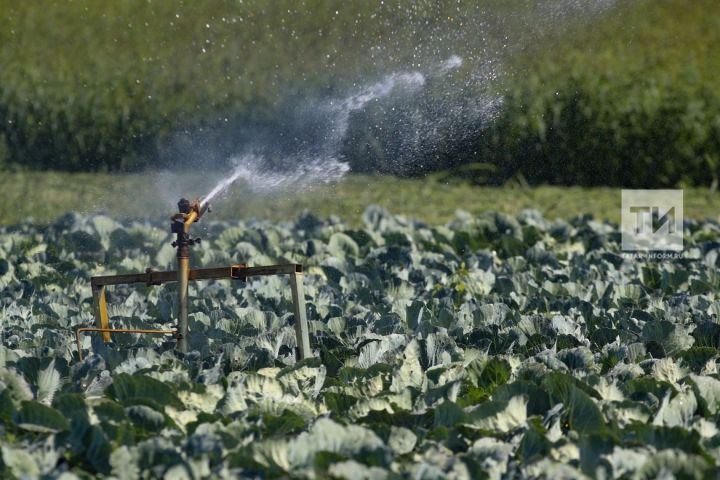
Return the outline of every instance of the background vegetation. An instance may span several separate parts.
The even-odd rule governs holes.
[[[364,140],[347,146],[356,169],[413,175],[425,171],[452,167],[464,176],[473,175],[479,183],[500,182],[519,174],[532,183],[642,187],[717,184],[720,155],[720,3],[667,1],[659,2],[620,2],[614,10],[585,22],[568,22],[547,32],[538,42],[528,44],[505,60],[504,73],[495,86],[502,99],[502,106],[490,120],[480,116],[474,124],[467,108],[459,112],[460,121],[443,125],[445,141],[432,148],[411,149],[410,159],[397,163],[407,146],[398,142],[396,133],[383,135],[383,119],[395,118],[394,124],[415,126],[407,120],[417,113],[414,104],[398,115],[401,105],[378,105],[365,112],[356,130],[372,131]],[[448,103],[446,98],[430,98],[420,107],[428,118],[439,117]],[[455,105],[472,106],[474,92],[463,89],[456,93]],[[458,135],[458,124],[467,133]]]
[[[669,2],[636,5],[623,13],[593,24],[593,29],[571,33],[566,37],[581,39],[580,44],[567,47],[568,38],[558,38],[548,42],[541,54],[522,59],[527,65],[528,77],[511,85],[501,117],[490,129],[490,134],[478,137],[480,158],[504,167],[504,176],[519,169],[535,182],[592,185],[621,185],[635,187],[653,187],[688,184],[703,185],[716,184],[720,164],[720,4],[716,2]]]
[[[263,1],[149,2],[129,1],[104,4],[81,0],[73,3],[0,1],[0,122],[6,161],[27,167],[77,171],[130,169],[156,165],[164,143],[172,133],[218,127],[239,115],[244,120],[261,122],[273,117],[282,99],[295,99],[352,87],[351,82],[382,75],[398,66],[413,63],[415,27],[423,24],[422,35],[447,29],[450,8],[426,2],[416,7],[409,3],[397,9],[385,6],[379,1],[347,3],[329,0],[312,1],[312,9],[303,2],[284,0],[269,3]],[[442,36],[437,35],[436,57],[445,55],[449,47],[442,48]]]
[[[463,69],[447,79],[431,80],[426,94],[411,101],[381,102],[353,115],[342,152],[356,171],[416,175],[439,169],[455,169],[480,181],[498,183],[520,173],[530,183],[643,186],[709,185],[717,181],[720,153],[720,5],[715,0],[619,2],[605,13],[583,17],[579,11],[557,21],[536,2],[511,7],[501,2],[401,2],[392,6],[379,2],[296,1],[118,2],[103,5],[87,1],[64,3],[0,1],[0,160],[7,168],[94,171],[134,170],[167,165],[184,155],[195,137],[209,152],[241,124],[280,123],[298,102],[345,96],[360,84],[399,69],[423,69],[455,53],[466,59]],[[485,98],[496,98],[502,106],[490,115],[471,115]],[[435,120],[433,142],[427,141],[424,129]],[[489,67],[486,81],[476,80]]]

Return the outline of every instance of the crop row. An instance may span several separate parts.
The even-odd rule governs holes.
[[[306,215],[292,222],[200,222],[206,240],[193,251],[195,265],[219,265],[239,260],[255,265],[298,261],[306,266],[305,290],[315,358],[296,363],[290,292],[281,277],[270,277],[245,283],[199,282],[191,289],[191,353],[179,354],[167,338],[119,334],[107,345],[96,336],[84,336],[85,360],[79,361],[72,330],[92,322],[89,277],[95,274],[172,268],[176,258],[165,225],[143,222],[119,223],[105,216],[67,215],[46,228],[27,223],[0,229],[0,474],[4,478],[103,474],[121,478],[235,478],[240,477],[371,478],[714,478],[720,456],[719,302],[720,225],[685,221],[686,250],[681,257],[660,262],[622,256],[616,227],[586,218],[550,222],[530,210],[516,216],[460,214],[446,226],[430,227],[373,207],[366,210],[362,229]],[[110,318],[116,327],[166,328],[175,317],[172,286],[111,289]]]

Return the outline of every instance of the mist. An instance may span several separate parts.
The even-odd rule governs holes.
[[[404,176],[422,175],[448,165],[447,152],[478,134],[502,109],[503,80],[523,73],[515,58],[545,36],[559,36],[568,25],[592,27],[593,20],[599,15],[607,14],[618,2],[611,0],[580,1],[554,0],[542,2],[527,1],[500,8],[496,5],[478,5],[475,11],[457,10],[456,29],[444,22],[442,31],[436,26],[426,32],[416,12],[408,12],[409,21],[418,23],[412,31],[412,42],[405,36],[386,39],[357,62],[371,65],[365,78],[349,79],[346,72],[333,71],[324,87],[311,86],[300,95],[278,96],[270,114],[262,117],[242,111],[196,127],[174,132],[159,149],[159,164],[170,168],[156,174],[158,190],[151,195],[160,195],[162,202],[173,202],[189,192],[180,191],[173,171],[203,170],[203,180],[195,183],[193,195],[217,201],[234,188],[241,188],[244,195],[263,195],[291,190],[298,191],[337,181],[351,171],[363,173],[387,173]],[[409,64],[373,78],[373,73],[396,64],[399,57],[410,59]],[[337,51],[337,64],[344,64],[351,56],[363,57],[362,52]],[[409,44],[413,45],[411,52],[406,51]]]

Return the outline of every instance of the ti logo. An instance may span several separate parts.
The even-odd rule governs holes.
[[[621,214],[622,250],[628,252],[660,252],[664,251],[679,252],[683,250],[683,190],[622,190],[622,210]]]

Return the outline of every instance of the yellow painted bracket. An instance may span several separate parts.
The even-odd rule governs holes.
[[[93,301],[96,319],[99,328],[106,330],[110,329],[107,309],[106,290],[106,285],[97,285],[93,284],[92,287]],[[108,342],[111,340],[110,333],[107,331],[102,331],[103,341]]]

